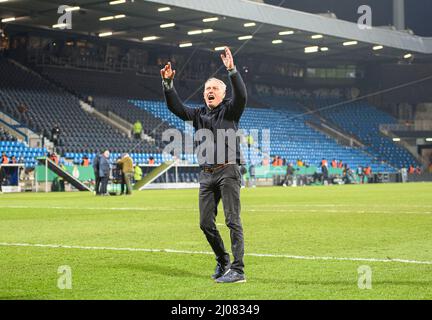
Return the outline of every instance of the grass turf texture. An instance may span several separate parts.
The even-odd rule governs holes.
[[[137,252],[56,248],[0,246],[0,299],[432,299],[432,265],[391,262],[312,260],[249,256],[245,257],[247,284],[215,284],[210,278],[216,263],[211,255],[194,254]],[[241,194],[246,253],[283,254],[303,256],[327,256],[353,258],[395,258],[424,261],[432,261],[432,211],[431,184],[392,184],[289,188],[269,188],[243,189]],[[193,251],[212,251],[199,228],[197,190],[136,191],[132,197],[95,197],[88,193],[24,194],[0,194],[0,243],[53,244],[126,248],[170,249]],[[57,289],[57,268],[66,264],[72,268],[72,290]],[[358,278],[357,267],[368,264],[372,269],[372,290],[360,290],[357,284]],[[228,248],[230,243],[221,204],[216,222]]]

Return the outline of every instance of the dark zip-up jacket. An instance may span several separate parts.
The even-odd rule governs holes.
[[[191,108],[184,105],[173,86],[163,85],[165,98],[169,110],[181,119],[185,121],[192,121],[195,130],[208,129],[214,134],[214,153],[213,162],[200,163],[201,166],[210,167],[219,164],[217,154],[218,154],[217,145],[218,136],[217,129],[223,129],[227,130],[231,129],[237,132],[239,128],[239,122],[245,108],[247,99],[247,93],[245,85],[239,72],[234,69],[229,75],[232,91],[232,95],[231,99],[224,99],[216,108],[212,109],[205,105],[199,108]],[[225,139],[225,163],[234,161],[239,165],[242,161],[240,150],[240,137],[236,137],[235,150],[232,150],[232,146],[229,146],[228,139]],[[229,147],[231,147],[231,154],[235,151],[235,159],[229,159]]]

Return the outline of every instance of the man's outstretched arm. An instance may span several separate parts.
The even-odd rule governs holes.
[[[237,70],[235,66],[233,57],[231,52],[229,48],[225,46],[225,54],[221,54],[221,58],[228,72],[232,90],[232,99],[227,106],[226,117],[230,119],[238,121],[240,118],[245,108],[247,99],[247,92],[246,87],[242,78],[240,74]]]
[[[169,110],[181,119],[185,121],[193,121],[196,113],[196,109],[185,106],[179,97],[173,85],[173,81],[176,71],[171,69],[171,64],[170,62],[161,70],[161,74],[164,93],[165,99]]]

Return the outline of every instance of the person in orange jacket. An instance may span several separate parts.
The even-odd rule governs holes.
[[[3,152],[2,155],[1,164],[8,164],[9,162],[9,160],[5,152]]]

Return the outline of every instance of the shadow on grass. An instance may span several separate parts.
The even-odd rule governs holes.
[[[117,266],[120,268],[128,269],[141,272],[150,273],[161,275],[166,277],[189,278],[194,278],[202,280],[205,279],[210,279],[210,271],[208,276],[206,276],[197,272],[193,272],[192,270],[188,269],[184,269],[176,268],[172,266],[157,264],[151,264],[145,263],[147,264],[132,264],[128,265],[122,264]]]

